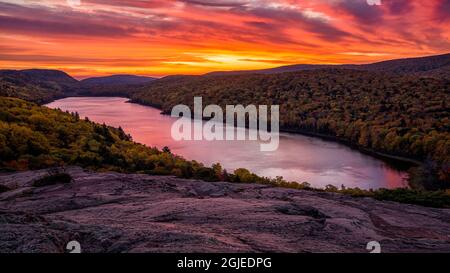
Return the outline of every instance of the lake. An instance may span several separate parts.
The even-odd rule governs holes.
[[[115,97],[73,97],[58,100],[46,105],[51,108],[58,108],[64,111],[78,112],[81,117],[87,117],[93,121],[116,127],[121,126],[137,142],[160,148],[168,146],[173,153],[180,155],[187,159],[199,161],[209,166],[218,162],[229,171],[239,168],[246,168],[261,176],[273,177],[280,176],[289,181],[308,182],[314,187],[324,187],[329,184],[337,186],[356,187],[367,189],[407,187],[407,174],[394,168],[381,160],[365,154],[341,144],[303,135],[284,133],[280,133],[280,140],[278,150],[271,152],[260,152],[260,141],[175,141],[171,136],[171,126],[176,119],[165,115],[161,115],[159,109],[132,103],[127,103],[128,99]],[[242,127],[236,130],[247,130]]]

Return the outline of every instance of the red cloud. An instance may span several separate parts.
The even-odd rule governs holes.
[[[164,74],[179,73],[201,73],[213,70],[248,65],[248,69],[272,66],[276,63],[318,63],[366,62],[398,57],[444,53],[450,46],[448,23],[450,11],[450,0],[421,1],[417,0],[382,0],[380,5],[368,5],[366,0],[262,0],[258,1],[242,0],[182,0],[176,1],[86,0],[78,7],[71,7],[60,0],[44,0],[31,4],[0,3],[0,48],[8,49],[7,57],[0,61],[0,66],[4,68],[38,66],[44,67],[61,66],[68,62],[67,68],[77,72],[86,65],[94,75],[97,71],[131,72],[146,67],[133,60],[148,60],[148,70],[152,73]],[[208,61],[201,58],[205,55],[221,55]],[[213,62],[213,59],[231,60],[229,64]],[[11,54],[11,48],[20,48],[20,55]]]

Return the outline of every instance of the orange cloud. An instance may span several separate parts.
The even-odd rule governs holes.
[[[267,68],[279,65],[299,63],[363,63],[387,59],[444,53],[450,49],[450,31],[448,27],[450,0],[381,0],[381,5],[369,5],[366,0],[214,0],[143,1],[121,0],[81,0],[79,5],[63,0],[0,1],[0,67],[16,69],[34,67],[62,69],[78,77],[119,73],[128,73],[159,76],[171,74],[199,74],[217,70],[250,69]]]

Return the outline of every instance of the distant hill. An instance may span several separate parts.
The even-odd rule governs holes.
[[[128,75],[113,75],[111,76],[90,78],[80,81],[81,92],[78,94],[86,96],[120,96],[127,97],[139,87],[150,83],[158,79],[155,78],[142,76]]]
[[[40,103],[44,103],[52,100],[56,98],[63,97],[77,92],[79,87],[78,81],[64,72],[56,70],[28,69],[30,70],[0,70],[0,96],[15,97]]]
[[[13,97],[19,98],[43,104],[58,98],[80,95],[101,96],[106,96],[110,95],[119,96],[128,96],[131,91],[135,89],[134,86],[148,83],[156,79],[155,78],[130,75],[115,75],[104,77],[96,77],[78,81],[63,71],[42,69],[30,69],[26,70],[0,70],[0,96]]]
[[[0,77],[3,79],[16,79],[18,83],[22,80],[31,83],[44,86],[49,83],[53,83],[63,86],[70,87],[78,84],[78,81],[66,73],[62,71],[58,70],[36,69],[29,69],[27,70],[0,70]]]
[[[85,86],[104,85],[123,85],[138,84],[142,84],[150,82],[156,80],[156,78],[148,77],[144,76],[128,75],[122,74],[124,75],[114,75],[102,77],[94,77],[85,79],[80,81],[81,84]]]
[[[366,65],[359,65],[355,66],[356,68],[371,71],[379,71],[400,74],[424,74],[435,72],[438,70],[448,71],[450,67],[450,54],[445,54],[443,55],[439,55],[423,57],[413,58],[399,59],[384,61]]]
[[[219,71],[211,72],[204,75],[207,76],[211,76],[232,75],[256,74],[273,74],[291,72],[303,71],[320,69],[336,67],[341,67],[343,66],[329,65],[321,65],[301,64],[297,64],[295,65],[290,65],[273,68],[257,70],[249,70],[227,71]]]
[[[356,65],[352,64],[336,65],[318,65],[302,64],[283,66],[274,68],[258,70],[225,71],[218,71],[205,74],[206,75],[230,75],[253,74],[272,74],[290,72],[313,70],[328,68],[340,68],[383,72],[397,74],[416,74],[424,76],[429,76],[450,77],[450,54],[444,54],[442,55],[438,55],[422,57],[390,60],[370,64]]]

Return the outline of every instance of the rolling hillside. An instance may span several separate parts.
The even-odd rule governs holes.
[[[85,79],[80,82],[81,90],[80,95],[89,96],[120,96],[127,97],[139,86],[145,85],[157,80],[156,78],[140,76],[130,75],[111,75],[113,76],[101,77],[96,77]]]
[[[42,104],[58,98],[81,95],[100,96],[128,96],[128,92],[134,89],[134,85],[140,85],[148,83],[155,80],[155,78],[130,75],[115,75],[104,77],[89,78],[81,81],[76,80],[64,72],[57,70],[31,69],[29,70],[0,70],[0,96],[13,97],[24,99]]]
[[[156,80],[156,78],[142,76],[128,75],[110,75],[112,76],[98,77],[94,77],[85,79],[80,81],[80,84],[82,84],[82,86],[87,86],[108,85],[121,85],[142,84],[147,83]]]
[[[15,70],[0,70],[0,96],[16,97],[19,98],[40,103],[44,103],[57,98],[68,96],[74,94],[79,90],[78,81],[64,72],[56,70],[48,70],[33,69],[29,70],[23,70],[19,71]]]
[[[44,103],[58,98],[77,95],[92,96],[123,96],[128,97],[154,83],[166,84],[170,82],[176,84],[196,77],[182,76],[170,76],[160,79],[149,77],[130,75],[114,75],[103,77],[94,77],[78,81],[62,71],[56,70],[30,69],[28,70],[0,70],[0,95],[19,98],[40,103]],[[430,77],[450,80],[450,54],[386,61],[365,65],[341,65],[337,66],[325,65],[311,65],[305,64],[285,66],[270,69],[260,70],[214,72],[208,73],[203,77],[220,76],[233,76],[255,74],[262,74],[267,75],[294,72],[329,69],[342,69],[361,70],[373,72],[381,72],[391,76],[409,75],[419,77]]]

